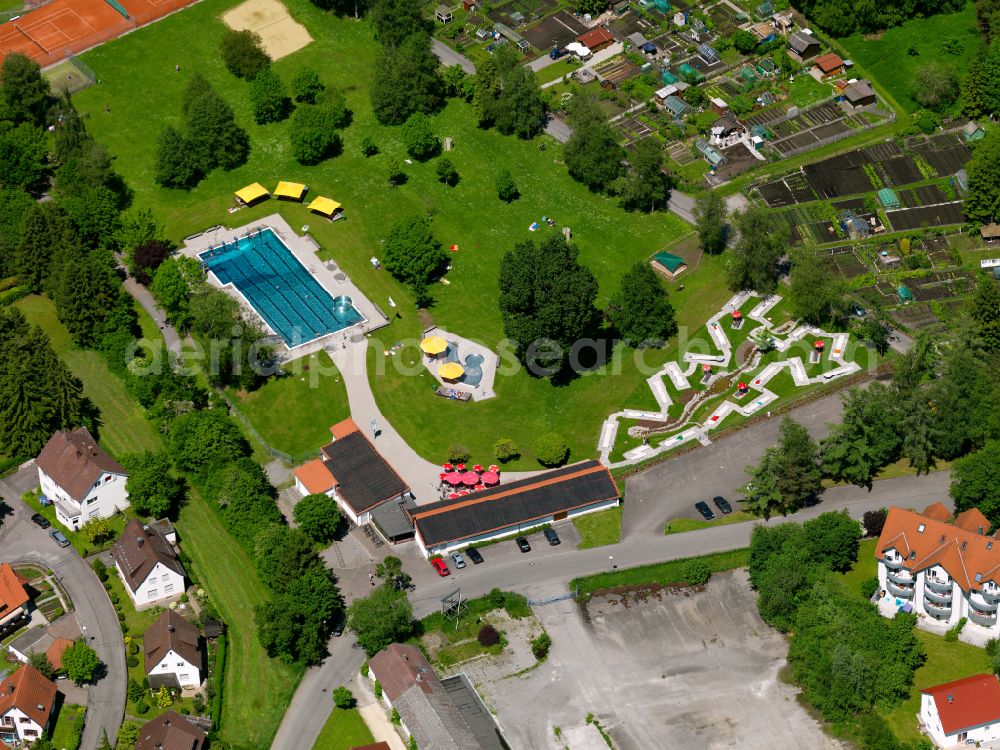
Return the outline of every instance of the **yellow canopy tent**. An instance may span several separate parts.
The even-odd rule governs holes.
[[[309,204],[308,209],[326,216],[332,217],[334,213],[341,208],[341,204],[331,199],[320,196],[315,199]]]
[[[306,193],[306,186],[302,184],[292,182],[280,181],[274,191],[273,195],[279,198],[284,198],[292,200],[301,201]]]
[[[245,204],[249,205],[256,201],[269,196],[268,190],[258,183],[253,183],[235,192],[236,197]]]
[[[444,352],[447,348],[447,343],[441,336],[431,336],[423,340],[420,345],[421,350],[428,355],[438,355]]]
[[[450,362],[442,365],[438,368],[438,373],[443,379],[450,380],[456,380],[464,374],[464,368],[458,362]]]

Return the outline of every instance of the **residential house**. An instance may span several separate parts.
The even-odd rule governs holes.
[[[507,750],[509,746],[475,689],[463,675],[440,680],[419,649],[411,645],[392,643],[369,660],[369,678],[381,684],[383,702],[398,713],[400,726],[421,750]]]
[[[609,46],[615,42],[614,36],[605,28],[598,26],[578,36],[576,41],[582,44],[591,50],[591,52],[597,52]]]
[[[947,748],[970,744],[979,745],[1000,740],[1000,684],[994,674],[979,674],[921,690],[921,703],[919,717],[923,729],[938,747]]]
[[[356,525],[368,524],[375,507],[394,500],[403,500],[409,489],[406,484],[380,454],[354,421],[349,418],[331,427],[332,442],[322,448],[320,457],[299,467],[294,471],[296,487],[303,496],[310,494],[327,494],[334,498],[346,516]]]
[[[821,81],[843,73],[845,66],[843,59],[835,53],[830,52],[815,59],[813,69]]]
[[[662,251],[655,254],[652,258],[650,262],[654,270],[670,280],[674,280],[679,275],[687,269],[684,259],[666,251]]]
[[[721,148],[728,148],[740,142],[740,141],[747,132],[746,128],[741,123],[730,116],[725,116],[716,120],[711,127],[710,132],[710,143],[715,146]]]
[[[198,628],[173,610],[167,609],[147,630],[143,638],[145,671],[151,688],[155,690],[165,685],[169,688],[199,687],[202,681],[203,659]]]
[[[33,743],[40,738],[49,727],[52,710],[57,694],[56,685],[31,666],[26,663],[0,682],[0,741],[10,744]]]
[[[950,626],[967,617],[966,633],[977,630],[985,637],[1000,636],[997,613],[1000,602],[1000,540],[986,534],[989,529],[989,521],[976,509],[960,513],[951,524],[938,519],[939,513],[923,514],[893,506],[889,512],[875,552],[881,589],[887,593],[890,602]]]
[[[176,551],[154,527],[142,524],[138,519],[132,519],[126,526],[121,536],[112,549],[112,554],[118,574],[125,583],[125,589],[137,608],[165,601],[184,593],[185,572]]]
[[[528,529],[618,505],[621,494],[607,469],[597,461],[589,460],[477,492],[471,495],[424,504],[409,511],[415,530],[415,539],[423,555],[443,554],[475,543],[518,534]]]
[[[853,108],[877,104],[877,96],[872,86],[869,81],[862,79],[850,83],[843,91],[844,100]]]
[[[448,6],[441,4],[435,10],[435,19],[442,24],[447,24],[451,22],[453,18],[452,10]]]
[[[203,750],[208,740],[205,734],[185,718],[172,710],[168,711],[146,723],[140,730],[135,746],[135,750]]]
[[[126,487],[127,474],[124,469],[101,449],[84,426],[71,431],[56,431],[36,459],[39,481],[43,497],[54,505],[58,522],[75,531],[92,518],[108,518],[129,505]]]
[[[805,29],[801,29],[790,35],[788,39],[788,53],[792,58],[798,62],[803,62],[814,57],[820,53],[821,46],[818,40],[813,36],[811,32]]]
[[[649,41],[641,32],[635,32],[628,35],[627,40],[637,49],[641,50]]]
[[[26,581],[17,575],[10,563],[5,562],[0,565],[0,632],[16,629],[22,623],[27,621],[30,598],[25,588]]]

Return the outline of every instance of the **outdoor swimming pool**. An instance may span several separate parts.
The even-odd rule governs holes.
[[[456,362],[463,365],[464,369],[463,375],[458,378],[458,382],[475,387],[479,385],[483,377],[483,373],[481,365],[484,361],[484,357],[474,353],[466,356],[464,362],[460,360],[457,343],[453,341],[448,341],[448,347],[443,358],[442,362]]]
[[[233,284],[273,330],[282,337],[287,346],[295,347],[325,335],[339,331],[364,320],[349,296],[332,297],[295,256],[272,229],[268,228],[200,253],[199,257],[206,269],[215,274],[221,284]]]

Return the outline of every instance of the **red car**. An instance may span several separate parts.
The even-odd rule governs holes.
[[[440,558],[432,559],[431,563],[441,577],[445,577],[450,575],[450,570],[444,560]]]

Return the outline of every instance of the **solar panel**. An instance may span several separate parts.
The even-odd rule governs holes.
[[[712,47],[707,44],[701,44],[698,49],[699,50],[699,54],[707,63],[713,63],[719,59],[719,55]]]

